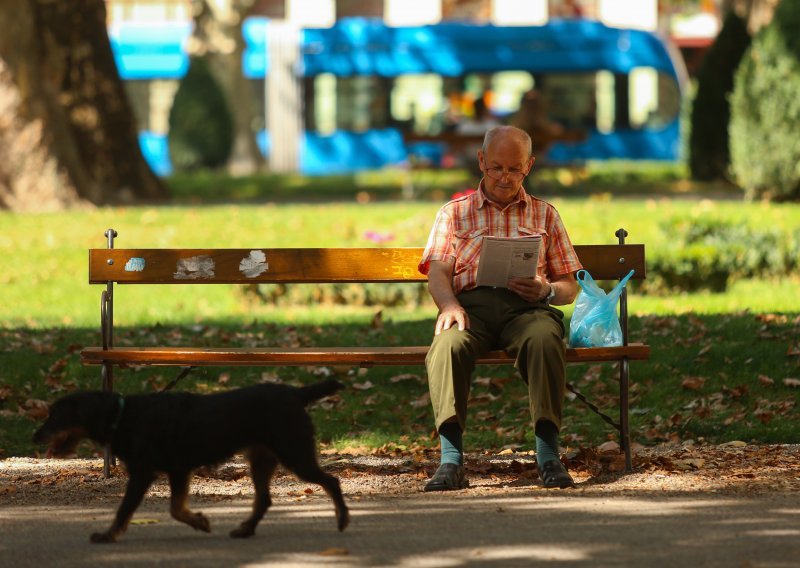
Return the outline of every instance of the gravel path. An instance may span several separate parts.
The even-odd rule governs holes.
[[[646,565],[651,566],[796,566],[800,553],[800,445],[755,446],[735,443],[723,446],[669,446],[637,450],[634,473],[621,472],[618,453],[589,450],[569,453],[569,466],[579,484],[577,490],[543,490],[536,474],[532,454],[468,455],[471,489],[441,494],[423,494],[420,487],[435,468],[435,454],[423,452],[382,455],[323,454],[323,467],[340,478],[353,519],[345,533],[335,531],[332,504],[320,489],[279,471],[272,488],[274,504],[253,539],[235,542],[225,536],[248,512],[252,493],[246,465],[240,458],[198,474],[193,482],[190,506],[207,514],[214,530],[210,535],[195,532],[168,517],[168,485],[161,479],[154,485],[120,542],[111,546],[89,545],[88,534],[108,526],[126,485],[124,471],[117,469],[111,479],[103,479],[100,459],[48,460],[15,457],[0,461],[0,566],[80,566],[88,564],[198,566],[526,566],[550,560],[566,566]]]

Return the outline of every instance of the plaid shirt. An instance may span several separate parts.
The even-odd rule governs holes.
[[[541,234],[542,240],[537,272],[549,280],[554,280],[577,271],[582,267],[558,213],[553,206],[528,194],[522,189],[516,200],[503,209],[486,198],[481,184],[477,192],[451,201],[443,206],[436,216],[419,268],[422,274],[428,274],[431,261],[442,261],[454,264],[453,275],[453,289],[455,294],[475,287],[483,235],[512,237]]]

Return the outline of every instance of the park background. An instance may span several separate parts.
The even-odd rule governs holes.
[[[398,27],[435,25],[440,20],[483,26],[541,26],[558,21],[600,22],[614,29],[642,28],[658,33],[675,57],[680,97],[669,118],[681,126],[673,159],[547,159],[550,146],[543,149],[527,189],[556,205],[576,243],[610,243],[621,226],[648,250],[648,280],[631,286],[632,339],[652,345],[652,360],[632,365],[632,433],[636,444],[799,443],[797,399],[800,385],[800,259],[800,143],[795,135],[800,119],[800,46],[793,31],[800,25],[800,1],[452,1],[413,3],[416,9],[401,11],[397,2],[97,1],[76,11],[72,2],[25,2],[0,8],[4,41],[0,41],[0,234],[2,301],[0,305],[0,457],[38,455],[29,437],[52,399],[77,388],[100,388],[100,373],[77,362],[80,347],[99,344],[99,288],[87,285],[86,249],[106,246],[105,229],[118,230],[117,247],[156,248],[422,246],[437,209],[451,196],[475,187],[477,179],[459,149],[436,142],[434,153],[396,155],[394,163],[328,175],[303,173],[297,115],[279,122],[282,144],[264,144],[263,131],[288,115],[269,111],[270,81],[245,78],[243,28],[253,18],[313,28],[377,20]],[[118,344],[187,344],[252,346],[428,343],[435,311],[423,287],[183,287],[179,290],[156,287],[117,288]],[[332,372],[352,388],[313,413],[323,445],[365,451],[411,451],[436,445],[423,369],[203,369],[184,379],[179,388],[206,393],[264,380],[303,383]],[[404,83],[393,107],[386,82],[324,78],[314,117],[319,128],[369,131],[376,117],[427,142],[447,131],[430,109],[451,99],[431,97],[432,88],[452,83],[424,76]],[[525,450],[533,448],[524,389],[511,369],[486,367],[475,373],[467,448]],[[548,117],[561,127],[613,131],[658,130],[662,76],[646,70],[631,81],[601,73],[551,81],[553,96],[576,89],[615,95],[592,125],[570,122],[569,113]],[[117,30],[129,20],[146,29],[180,21],[189,31],[179,63],[181,77],[120,78],[124,69]],[[459,85],[468,96],[458,99],[463,120],[472,119],[476,100],[501,101],[496,85],[517,85],[515,96],[532,86],[546,93],[547,77],[505,76],[498,84],[479,74]],[[570,402],[561,443],[573,451],[609,441],[603,422]],[[573,366],[568,379],[595,400],[613,405],[617,375],[610,366]],[[144,368],[120,371],[115,386],[125,393],[159,390],[173,378],[168,372]],[[296,88],[294,104],[307,109],[309,82],[289,81],[274,89]],[[496,113],[499,120],[512,120],[514,105]],[[384,97],[380,113],[369,102]]]

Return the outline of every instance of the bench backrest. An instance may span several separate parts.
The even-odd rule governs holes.
[[[427,277],[419,273],[417,267],[424,249],[417,247],[373,248],[295,248],[249,249],[89,249],[89,282],[93,284],[117,283],[166,284],[330,283],[343,282],[425,282]],[[646,278],[645,253],[643,244],[611,245],[576,245],[575,249],[583,265],[596,280],[620,279],[634,268],[634,279]]]

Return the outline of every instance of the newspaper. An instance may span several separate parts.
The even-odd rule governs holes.
[[[541,239],[540,234],[521,237],[505,237],[483,236],[477,276],[477,286],[507,287],[510,278],[532,278],[536,275]]]

